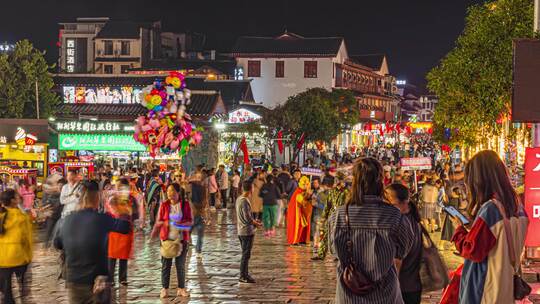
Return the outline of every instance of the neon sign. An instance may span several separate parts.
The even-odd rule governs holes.
[[[61,133],[59,136],[59,150],[80,150],[103,151],[146,151],[146,147],[143,145],[135,141],[132,135],[122,134],[69,134]]]
[[[229,113],[229,118],[228,122],[231,123],[244,123],[256,121],[261,119],[261,116],[255,113],[248,110],[243,109],[239,109]]]
[[[23,128],[19,127],[18,126],[16,133],[15,138],[14,138],[18,145],[22,146],[25,145],[32,145],[36,144],[37,140],[37,136],[35,134],[27,133],[26,132]]]

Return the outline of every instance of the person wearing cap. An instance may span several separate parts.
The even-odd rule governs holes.
[[[350,197],[350,192],[346,185],[346,177],[344,173],[339,170],[336,175],[336,183],[332,189],[327,193],[324,203],[325,207],[320,220],[321,222],[320,241],[317,254],[316,256],[312,257],[312,260],[323,260],[326,256],[328,249],[328,220],[330,216],[334,213],[337,208],[345,204]]]

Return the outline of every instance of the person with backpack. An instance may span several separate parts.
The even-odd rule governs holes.
[[[33,241],[32,224],[29,215],[20,210],[19,206],[22,202],[22,197],[14,189],[8,189],[0,193],[0,292],[0,303],[7,304],[16,304],[12,294],[12,276],[15,274],[23,291],[23,296],[26,287],[24,277],[29,265],[32,260],[33,250]]]

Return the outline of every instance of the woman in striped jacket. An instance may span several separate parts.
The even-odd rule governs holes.
[[[414,234],[409,221],[403,216],[397,208],[383,201],[383,170],[381,164],[373,158],[362,158],[357,161],[354,166],[351,197],[347,204],[338,208],[329,219],[330,228],[329,232],[330,242],[339,260],[337,271],[338,277],[336,295],[336,304],[402,304],[403,302],[396,269],[394,265],[394,258],[403,259],[409,251],[414,241]],[[357,271],[362,273],[367,279],[373,283],[373,287],[368,293],[361,295],[353,293],[344,283],[341,277],[351,258]],[[348,241],[352,241],[351,252],[347,248]],[[346,218],[348,212],[350,231],[347,227]]]

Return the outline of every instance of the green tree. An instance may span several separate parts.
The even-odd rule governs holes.
[[[358,122],[359,116],[358,103],[353,93],[349,90],[337,89],[330,91],[323,88],[314,88],[290,97],[289,97],[285,104],[276,108],[263,117],[263,124],[269,128],[268,133],[274,139],[278,131],[281,130],[290,137],[289,143],[293,148],[293,160],[298,156],[299,149],[296,148],[296,144],[304,133],[306,142],[321,141],[328,143],[344,130],[349,128]]]
[[[38,87],[40,118],[46,118],[53,114],[56,106],[60,103],[60,99],[52,90],[54,83],[49,70],[55,67],[47,64],[42,52],[34,48],[32,44],[27,40],[22,40],[17,43],[14,50],[8,53],[0,54],[0,118],[36,118],[37,113],[36,108],[36,83],[37,81]]]
[[[474,145],[483,140],[490,135],[499,134],[501,128],[497,121],[500,116],[509,114],[512,85],[512,39],[533,37],[533,0],[499,0],[471,6],[468,10],[465,28],[462,34],[457,39],[455,48],[449,52],[439,65],[427,74],[428,88],[439,97],[439,102],[435,110],[434,118],[435,126],[434,135],[440,140],[447,141],[444,130],[448,128],[453,132],[449,142],[456,144]]]

